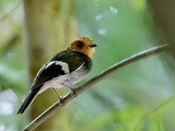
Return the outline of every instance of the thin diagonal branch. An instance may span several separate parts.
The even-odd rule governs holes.
[[[152,55],[157,54],[161,52],[166,49],[167,49],[168,45],[163,45],[142,51],[127,58],[119,62],[108,68],[92,78],[75,89],[76,96],[78,96],[84,91],[92,86],[98,82],[99,82],[104,79],[111,74],[120,69],[130,64],[147,57]],[[24,131],[27,131],[35,128],[52,114],[57,110],[59,109],[69,102],[75,98],[75,96],[70,93],[71,94],[65,95],[61,102],[57,102],[55,103],[51,106],[45,111],[42,113],[35,119],[24,128]]]

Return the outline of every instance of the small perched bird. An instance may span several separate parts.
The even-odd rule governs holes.
[[[77,83],[84,79],[85,77],[91,69],[92,65],[92,57],[95,52],[95,48],[97,45],[92,39],[85,37],[81,37],[81,38],[72,42],[68,47],[68,48],[58,53],[47,62],[38,72],[33,82],[32,86],[28,95],[23,102],[18,111],[17,114],[22,114],[26,109],[35,97],[37,95],[49,88],[50,88],[56,93],[55,87],[56,88],[60,88],[64,86],[65,86],[71,89],[72,93],[74,93],[74,91],[72,87]]]

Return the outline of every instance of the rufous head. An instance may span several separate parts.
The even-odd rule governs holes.
[[[72,42],[68,47],[68,49],[71,49],[69,50],[80,52],[86,55],[90,58],[92,58],[92,57],[95,52],[95,47],[98,45],[94,42],[95,41],[91,39],[86,37],[80,37],[79,39]]]

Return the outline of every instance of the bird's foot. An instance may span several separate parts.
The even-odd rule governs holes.
[[[71,96],[76,97],[77,95],[76,90],[70,86],[69,86],[64,83],[61,84],[63,85],[71,90]]]
[[[63,98],[64,99],[63,97],[59,97],[59,104],[62,106],[64,106]]]
[[[71,91],[71,95],[74,97],[78,96],[77,95],[77,93],[75,89],[71,88],[70,87]]]

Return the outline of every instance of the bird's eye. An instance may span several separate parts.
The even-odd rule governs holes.
[[[81,41],[77,41],[77,45],[76,43],[77,48],[81,49],[82,47],[83,49],[84,43]]]

